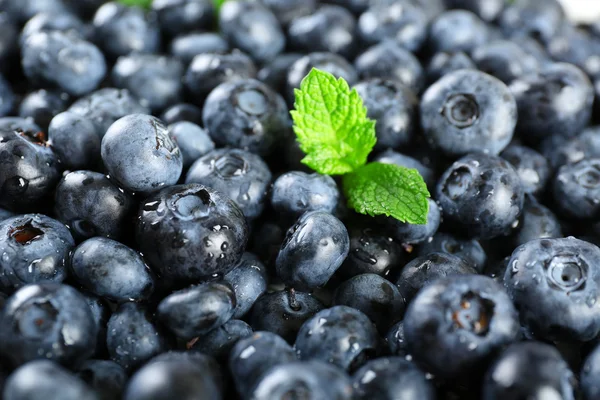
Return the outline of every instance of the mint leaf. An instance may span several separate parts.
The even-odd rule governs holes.
[[[143,8],[148,9],[151,7],[152,3],[153,0],[119,0],[119,2],[127,6],[137,6]]]
[[[217,14],[217,16],[219,12],[221,7],[227,0],[213,0],[214,7]]]
[[[430,195],[423,179],[415,169],[410,169],[391,164],[375,163],[370,163],[343,177],[343,188],[348,201],[349,207],[362,214],[391,216],[401,221],[416,224],[423,224],[427,223],[427,217],[429,204],[427,199]]]
[[[367,117],[367,111],[358,93],[350,89],[346,81],[341,78],[336,80],[332,74],[313,68],[301,83],[300,89],[295,89],[295,109],[291,113],[294,124],[294,130],[301,148],[307,156],[301,161],[314,170],[322,174],[334,175],[350,173],[365,164],[368,156],[376,142],[375,129],[375,122]]]

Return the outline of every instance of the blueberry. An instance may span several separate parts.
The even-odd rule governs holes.
[[[305,16],[300,16],[292,20],[288,28],[288,41],[291,48],[300,52],[329,52],[339,54],[350,59],[357,49],[357,38],[355,37],[356,25],[356,19],[348,10],[342,7],[334,5],[322,5],[312,13]]]
[[[23,1],[19,0],[4,0],[2,3],[2,10],[7,12],[10,16],[20,24],[25,22],[40,13],[48,13],[57,14],[66,13],[67,9],[61,0],[27,0]]]
[[[418,253],[419,256],[425,256],[431,253],[440,252],[450,254],[461,258],[468,263],[478,272],[482,272],[486,264],[487,257],[486,252],[478,241],[474,239],[465,239],[443,232],[437,232],[431,239],[426,241],[419,246]],[[525,215],[527,208],[527,203],[526,201],[523,212]]]
[[[264,294],[264,295],[258,298],[251,311],[250,323],[253,328],[258,331],[269,331],[277,334],[290,343],[293,343],[300,328],[304,322],[320,311],[324,309],[323,304],[311,294],[302,292],[297,292],[292,289]]]
[[[450,8],[469,10],[477,15],[485,21],[492,22],[498,18],[502,12],[505,6],[505,2],[502,0],[445,0],[445,4]]]
[[[487,25],[475,14],[466,10],[451,10],[443,13],[436,18],[431,24],[428,43],[432,50],[436,52],[442,51],[451,52],[462,51],[468,53],[478,46],[486,43],[490,33]]]
[[[596,347],[587,357],[580,373],[581,387],[584,399],[589,400],[600,398],[600,389],[598,377],[600,376],[600,347]]]
[[[96,325],[97,331],[97,338],[94,356],[103,356],[106,352],[107,323],[111,314],[111,309],[107,303],[99,297],[86,292],[81,292],[91,310],[92,317]]]
[[[403,321],[399,321],[390,328],[385,337],[385,342],[387,345],[390,354],[392,355],[405,357],[408,353],[407,346],[406,346],[404,330],[404,325]]]
[[[114,312],[110,318],[107,325],[107,347],[110,358],[128,371],[140,366],[153,357],[166,351],[168,346],[166,338],[157,327],[145,305],[138,303],[128,302],[120,305]]]
[[[124,369],[118,364],[109,360],[88,360],[81,365],[77,371],[77,375],[97,392],[100,400],[110,400],[120,398],[126,383],[128,377]]]
[[[20,30],[17,26],[17,22],[10,17],[12,16],[5,12],[0,12],[0,71],[5,72],[9,71],[12,67],[11,62],[18,53],[18,49],[19,45],[18,40]],[[2,106],[7,107],[4,103]]]
[[[214,16],[214,10],[213,3],[209,0],[154,0],[151,5],[153,10],[157,13],[158,20],[162,31],[173,36],[182,33],[186,33],[193,30],[207,30],[211,28]]]
[[[181,79],[185,66],[177,59],[164,56],[149,54],[130,54],[118,58],[112,70],[111,80],[116,87],[128,89],[140,102],[143,106],[147,106],[153,111],[158,111],[176,103],[181,100],[183,86]]]
[[[0,222],[10,218],[14,216],[15,214],[7,210],[0,208]]]
[[[75,171],[65,175],[57,185],[55,193],[55,212],[57,219],[69,226],[74,236],[79,239],[86,239],[95,236],[104,236],[117,239],[123,237],[126,232],[125,226],[134,206],[134,201],[130,195],[124,192],[104,175],[90,171]]]
[[[103,162],[111,177],[121,184],[123,188],[135,192],[150,192],[177,183],[182,171],[183,165],[181,153],[177,145],[170,137],[166,126],[158,119],[152,116],[143,114],[131,114],[120,119],[112,124],[102,139],[101,154]]]
[[[201,336],[196,340],[191,348],[192,351],[199,351],[200,353],[215,357],[219,360],[227,359],[231,350],[239,340],[249,337],[253,334],[253,330],[248,324],[241,320],[235,319],[231,319],[219,327],[212,330]]]
[[[411,89],[418,94],[424,85],[424,71],[418,59],[411,53],[393,41],[385,41],[368,48],[361,54],[356,59],[354,63],[356,70],[362,79],[379,78],[389,80],[395,80]]]
[[[536,239],[551,238],[558,238],[563,236],[560,222],[556,216],[551,210],[537,202],[534,198],[527,196],[525,200],[518,231],[515,233],[514,240],[515,247]]]
[[[12,88],[6,79],[0,74],[0,116],[4,116],[10,113],[13,108],[16,99]]]
[[[376,121],[376,129],[377,141],[375,151],[390,148],[400,148],[409,144],[416,132],[417,126],[417,110],[419,100],[412,90],[396,81],[375,78],[357,83],[354,87],[362,98],[364,104],[367,109],[368,117]]]
[[[387,164],[394,164],[399,166],[417,170],[421,176],[422,176],[428,187],[432,188],[435,187],[436,180],[437,178],[434,170],[413,157],[388,149],[385,151],[378,154],[374,159],[374,161]]]
[[[600,128],[592,126],[585,129],[575,137],[567,139],[558,134],[551,136],[542,142],[540,148],[541,153],[545,156],[552,168],[557,169],[563,165],[580,161],[585,158],[596,158],[600,157]]]
[[[160,118],[165,124],[169,125],[173,125],[178,122],[182,122],[187,121],[199,126],[199,128],[202,124],[202,113],[201,109],[192,104],[186,103],[178,103],[166,109],[162,114]],[[178,137],[172,131],[172,136]]]
[[[455,52],[436,52],[431,58],[426,68],[426,72],[427,80],[432,83],[452,72],[462,69],[476,69],[475,63],[471,59],[466,53],[459,51]]]
[[[359,15],[367,10],[370,4],[370,0],[322,0],[323,3],[339,5],[346,8],[355,14]]]
[[[497,79],[482,72],[471,70],[459,70],[447,74],[428,88],[421,99],[420,108],[421,122],[424,134],[430,145],[440,150],[445,154],[452,157],[458,157],[468,153],[480,151],[496,155],[502,151],[511,141],[517,120],[517,109],[515,101],[506,85]]]
[[[554,36],[547,45],[547,49],[549,54],[554,60],[574,64],[586,72],[592,78],[597,78],[600,74],[600,65],[598,65],[597,55],[600,50],[600,41],[585,30],[566,24],[561,29],[558,34]]]
[[[236,306],[234,310],[233,318],[241,318],[251,309],[253,305],[267,290],[267,271],[265,267],[255,255],[251,253],[244,253],[238,265],[224,276],[223,280],[231,285],[235,294],[236,302]]]
[[[195,161],[190,168],[185,179],[185,183],[199,183],[227,195],[240,209],[248,219],[257,218],[262,213],[266,199],[266,194],[272,178],[271,173],[267,165],[258,155],[240,149],[217,149],[209,152]],[[220,135],[224,131],[218,131]]]
[[[440,279],[423,288],[409,305],[404,320],[404,332],[409,352],[415,361],[425,367],[428,371],[441,377],[454,378],[476,373],[504,346],[516,340],[520,328],[517,312],[504,288],[489,277],[477,275],[464,275]]]
[[[3,393],[5,399],[10,399],[19,400],[23,399],[68,400],[98,400],[97,395],[92,388],[70,371],[51,361],[47,360],[37,360],[26,364],[14,371],[7,380]],[[31,377],[35,377],[35,384],[32,385]]]
[[[219,13],[219,23],[220,31],[232,46],[248,53],[252,58],[258,62],[266,62],[272,59],[284,49],[286,42],[286,38],[278,21],[274,14],[266,7],[259,2],[245,1],[237,1],[224,4]]]
[[[325,285],[330,278],[341,265],[349,252],[349,238],[347,230],[343,223],[331,214],[321,211],[316,211],[303,214],[293,227],[289,229],[277,257],[276,264],[277,273],[284,283],[299,290],[306,291]]]
[[[480,153],[472,153],[460,159],[447,169],[438,182],[436,197],[443,211],[443,215],[446,221],[455,224],[456,231],[462,232],[471,237],[483,239],[489,239],[508,234],[518,223],[517,219],[522,211],[524,195],[522,184],[514,168],[506,161],[499,157]]]
[[[289,131],[291,123],[289,113],[283,98],[262,82],[252,79],[246,79],[233,82],[222,83],[213,90],[207,98],[203,110],[203,124],[217,145],[241,148],[260,155],[266,155],[273,152],[275,146]]]
[[[428,400],[434,400],[436,397],[435,390],[431,382],[428,381],[424,373],[417,368],[414,364],[400,357],[382,357],[368,362],[353,374],[353,386],[357,396],[362,396],[359,398],[377,400],[410,398]]]
[[[189,65],[191,63],[195,56],[207,53],[211,53],[218,54],[227,53],[230,49],[229,45],[223,37],[217,33],[207,32],[192,32],[180,35],[176,37],[170,42],[169,51],[172,56],[181,60],[185,65]]]
[[[563,165],[558,171],[554,178],[553,185],[553,197],[560,211],[571,218],[582,219],[596,218],[600,213],[600,205],[598,199],[600,195],[600,158],[589,158],[570,164]]]
[[[19,116],[25,118],[31,117],[44,131],[47,131],[50,123],[54,116],[65,110],[67,106],[68,95],[54,91],[48,91],[43,89],[29,93],[22,101],[19,107]]]
[[[424,242],[434,236],[441,222],[441,210],[437,203],[433,199],[429,198],[428,200],[429,206],[426,224],[415,224],[405,223],[391,217],[386,219],[386,222],[390,230],[390,233],[393,238],[400,243],[407,244],[416,244]]]
[[[451,276],[475,274],[476,270],[464,259],[450,253],[438,252],[435,252],[417,257],[404,266],[398,278],[396,283],[403,297],[407,303],[411,302],[417,293],[424,287],[435,280]]]
[[[564,21],[564,13],[559,2],[555,0],[517,0],[507,6],[501,15],[498,22],[504,34],[517,40],[524,36],[530,36],[544,43],[546,43],[557,33]]]
[[[184,170],[188,169],[197,159],[205,155],[214,149],[215,145],[206,131],[196,124],[195,123],[183,120],[174,123],[168,126],[169,133],[172,138],[177,144],[182,154]]]
[[[261,0],[262,3],[272,11],[282,26],[287,26],[297,18],[312,14],[316,10],[317,0]]]
[[[538,68],[538,62],[536,58],[528,53],[516,43],[506,40],[498,40],[483,44],[475,48],[472,53],[472,58],[478,69],[496,77],[504,82],[508,84],[515,79],[521,76],[536,72]]]
[[[525,194],[538,194],[544,190],[551,174],[550,166],[547,159],[542,155],[536,151],[528,147],[520,145],[510,145],[499,155],[509,162],[515,169],[521,181]]]
[[[279,93],[284,93],[288,71],[295,62],[302,57],[302,54],[296,53],[282,53],[277,56],[270,62],[264,65],[257,73],[257,79],[266,84]]]
[[[0,316],[0,348],[5,360],[14,366],[18,366],[35,359],[51,359],[66,366],[77,365],[91,356],[95,350],[97,329],[91,311],[84,297],[76,290],[69,286],[51,282],[24,286],[7,299]]]
[[[23,45],[27,38],[32,35],[39,32],[49,32],[56,31],[76,36],[82,39],[90,39],[91,35],[90,27],[83,22],[77,15],[69,12],[42,12],[29,19],[23,28],[20,39],[20,44]]]
[[[42,130],[40,126],[35,123],[32,118],[14,117],[0,117],[0,131],[21,131],[26,132],[30,131],[32,135]],[[44,138],[41,136],[40,140]]]
[[[575,399],[575,377],[557,350],[548,344],[532,341],[527,341],[514,344],[506,349],[487,372],[483,385],[482,400],[492,400],[526,398],[549,398]]]

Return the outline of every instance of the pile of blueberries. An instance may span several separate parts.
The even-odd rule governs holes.
[[[4,400],[143,400],[182,399],[315,400],[600,399],[600,124],[600,51],[600,23],[578,27],[567,20],[557,0],[229,0],[217,11],[212,0],[154,0],[149,9],[101,0],[0,0],[0,386]],[[289,112],[294,102],[294,90],[313,67],[343,78],[359,92],[375,125],[378,141],[371,160],[418,169],[432,193],[427,225],[412,225],[387,217],[362,216],[347,208],[338,178],[309,172],[296,141]]]

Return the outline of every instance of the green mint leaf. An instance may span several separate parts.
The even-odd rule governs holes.
[[[301,148],[307,156],[301,161],[314,170],[322,174],[333,175],[350,173],[365,164],[368,156],[376,142],[375,129],[375,122],[367,117],[367,111],[363,104],[362,100],[356,90],[351,90],[345,80],[335,78],[332,74],[313,68],[301,83],[300,88],[295,90],[295,109],[291,113],[294,124],[294,130]]]
[[[217,14],[219,13],[221,6],[228,0],[213,0],[214,7]]]
[[[119,2],[127,6],[137,6],[142,8],[149,9],[150,8],[152,4],[152,0],[119,0]]]
[[[362,214],[391,216],[401,221],[413,224],[423,224],[427,223],[427,217],[429,204],[427,199],[430,195],[423,179],[416,169],[410,169],[391,164],[375,163],[370,163],[343,177],[343,188],[348,201],[349,207]]]

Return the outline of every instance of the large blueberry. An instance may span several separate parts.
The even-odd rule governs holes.
[[[592,219],[600,215],[600,158],[588,158],[574,163],[563,165],[557,172],[554,178],[553,187],[553,194],[554,200],[558,208],[563,214],[572,218],[585,219]]]
[[[236,303],[234,311],[233,318],[241,318],[251,309],[254,304],[267,290],[267,269],[253,253],[244,253],[238,265],[224,276],[223,280],[231,285],[235,295]]]

